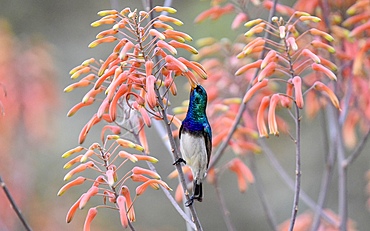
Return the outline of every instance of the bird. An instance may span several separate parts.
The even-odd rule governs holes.
[[[182,156],[178,161],[186,163],[191,168],[193,175],[193,194],[185,204],[186,206],[190,206],[196,198],[200,203],[203,198],[202,182],[206,176],[207,171],[211,155],[212,147],[212,131],[206,115],[207,99],[207,92],[200,84],[191,87],[188,109],[185,119],[183,120],[179,130],[180,148]]]

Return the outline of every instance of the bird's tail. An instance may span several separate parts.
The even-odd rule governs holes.
[[[193,199],[197,199],[200,203],[201,202],[203,198],[202,184],[201,182],[197,182],[195,179],[194,184],[194,188]]]

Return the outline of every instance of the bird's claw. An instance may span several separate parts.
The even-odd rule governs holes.
[[[182,158],[181,157],[177,159],[173,164],[173,165],[177,165],[182,163],[186,164],[186,161]]]
[[[194,201],[194,197],[192,196],[190,199],[185,202],[185,206],[188,207],[192,205]]]
[[[194,200],[195,199],[199,201],[200,202],[202,202],[202,197],[198,197],[193,195],[194,196],[189,197],[191,198],[185,202],[185,206],[188,207],[193,204]]]

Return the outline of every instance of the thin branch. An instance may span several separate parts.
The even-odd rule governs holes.
[[[246,103],[242,103],[244,104],[241,104],[237,114],[229,131],[226,138],[225,138],[216,152],[213,156],[210,162],[208,170],[215,166],[220,159],[228,145],[231,138],[236,130],[237,127],[240,122],[241,119],[243,114],[246,109]],[[275,13],[276,9],[277,0],[274,0],[273,7],[270,9],[268,21],[271,22],[271,19]],[[258,75],[258,71],[257,69],[254,75],[248,86],[245,93],[252,87],[252,84],[254,80],[257,76]],[[266,29],[264,35],[264,40],[269,40],[267,39],[271,36],[270,35]],[[262,59],[265,54],[265,49],[263,49],[260,55],[260,59],[261,57]]]
[[[227,230],[230,231],[234,231],[235,229],[232,222],[230,218],[230,213],[226,206],[226,203],[223,194],[219,185],[218,184],[218,180],[216,175],[214,185],[216,194],[220,203],[221,210],[223,218],[227,227]]]
[[[365,146],[369,137],[370,131],[370,129],[369,129],[361,140],[360,142],[350,155],[344,160],[342,164],[344,168],[347,168],[349,165],[353,163],[356,158],[361,154],[361,152]]]
[[[279,175],[291,190],[295,189],[293,180],[290,177],[282,166],[276,158],[274,153],[267,145],[263,139],[258,139],[258,143],[262,148],[268,159]],[[309,207],[313,210],[316,210],[318,207],[314,201],[303,191],[300,191],[300,196],[303,202]],[[323,211],[320,212],[321,217],[325,219],[328,222],[336,227],[339,227],[338,222],[334,220],[330,217]]]
[[[320,222],[320,215],[325,205],[326,198],[329,187],[329,183],[330,183],[332,178],[336,156],[335,153],[335,142],[330,142],[331,145],[325,163],[326,161],[326,167],[323,174],[321,183],[319,197],[318,195],[317,208],[315,209],[315,213],[311,229],[311,231],[315,231],[319,228]]]
[[[23,216],[20,210],[16,204],[6,185],[1,176],[0,177],[0,186],[2,187],[4,192],[12,207],[15,212],[22,223],[24,227],[27,231],[32,231],[31,227],[29,225]]]
[[[293,205],[291,218],[289,231],[292,231],[294,227],[295,222],[298,211],[299,200],[300,196],[301,176],[301,138],[300,134],[301,132],[300,119],[301,121],[299,109],[297,105],[295,105],[296,111],[295,115],[296,119],[296,173],[295,184],[295,188],[294,192],[295,192]]]
[[[271,208],[270,207],[268,202],[266,198],[265,191],[263,187],[262,180],[259,173],[256,163],[255,156],[253,155],[249,155],[250,159],[251,167],[250,165],[251,171],[252,171],[255,178],[255,184],[260,201],[261,201],[264,212],[267,218],[268,223],[270,226],[272,230],[276,231],[277,229],[277,225],[275,217]]]

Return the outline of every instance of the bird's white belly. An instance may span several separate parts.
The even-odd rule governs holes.
[[[207,154],[204,137],[195,137],[188,134],[189,133],[185,133],[181,135],[180,145],[180,149],[182,154],[182,157],[191,168],[193,173],[194,178],[201,181],[205,176],[206,175],[207,167],[207,160],[208,162]]]

